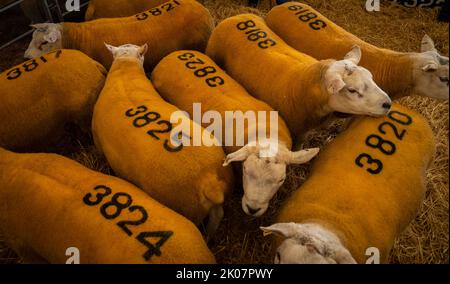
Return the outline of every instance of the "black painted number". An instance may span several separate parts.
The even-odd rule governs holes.
[[[382,171],[383,167],[383,164],[380,160],[372,158],[373,157],[366,153],[362,153],[356,158],[355,162],[359,167],[364,168],[370,173],[373,174],[378,174]]]
[[[148,107],[144,105],[138,107],[129,109],[125,112],[125,116],[130,118],[134,118],[132,125],[136,128],[143,128],[148,126],[153,123],[164,127],[161,129],[152,129],[147,131],[147,134],[156,140],[160,140],[159,134],[167,133],[171,132],[173,128],[172,124],[168,121],[164,120],[160,120],[161,116],[158,112],[148,111]],[[170,152],[177,152],[182,150],[183,146],[182,144],[177,147],[170,147],[168,139],[166,139],[163,145],[164,149]]]
[[[116,193],[112,198],[110,202],[103,204],[100,209],[102,215],[107,219],[114,219],[118,217],[124,209],[128,208],[131,204],[132,203],[132,199],[130,195],[126,193]],[[113,213],[109,213],[107,212],[110,211],[112,210],[107,210],[110,208],[114,208],[114,209]]]
[[[43,63],[47,63],[48,59],[44,56],[39,57],[31,60],[24,63],[23,63],[21,67],[15,68],[7,72],[6,75],[7,80],[14,80],[20,77],[24,72],[26,73],[31,72],[37,69],[39,66],[38,60],[39,60]],[[62,53],[62,50],[57,50],[47,54],[47,56],[51,54],[55,54],[55,59],[59,58]]]
[[[206,79],[206,84],[207,82],[208,86],[212,87],[216,87],[220,85],[223,85],[225,83],[223,78],[219,76],[217,76],[210,78]]]
[[[268,36],[267,32],[263,31],[259,28],[256,27],[256,23],[252,20],[247,20],[249,21],[244,21],[237,24],[237,29],[241,31],[245,31],[245,35],[246,35],[248,40],[252,42],[257,42],[258,47],[262,49],[266,49],[272,46],[276,45],[276,41],[272,39],[268,38]]]
[[[139,212],[139,218],[132,220],[121,220],[115,224],[119,227],[130,237],[134,234],[130,228],[130,226],[138,227],[144,224],[148,221],[149,216],[146,209],[142,206],[138,205],[132,205],[133,200],[130,194],[122,192],[118,192],[113,195],[110,201],[103,204],[100,208],[101,215],[107,220],[115,219],[120,216],[124,209],[128,209],[129,213]],[[168,239],[173,235],[173,231],[155,231],[153,232],[140,232],[136,238],[136,240],[142,244],[148,249],[143,256],[146,261],[148,261],[154,256],[162,256],[161,248]],[[112,188],[103,185],[99,185],[94,188],[96,192],[96,199],[92,200],[93,195],[89,192],[83,199],[84,203],[89,206],[95,206],[100,204],[106,196],[112,194]],[[159,240],[154,243],[150,242],[151,238]]]
[[[216,68],[212,66],[202,67],[207,63],[201,59],[196,57],[193,53],[188,52],[178,56],[178,59],[182,61],[189,61],[185,63],[186,67],[191,70],[195,70],[194,75],[199,78],[209,77],[205,79],[205,81],[208,86],[213,88],[224,84],[225,82],[223,78],[219,76],[214,76],[210,77],[207,76],[217,72]]]
[[[98,192],[95,197],[97,199],[92,200],[92,196],[93,197],[91,193],[88,193],[83,199],[84,203],[89,206],[95,206],[101,203],[105,197],[106,197],[112,193],[112,192],[111,188],[101,185],[98,186],[93,189],[97,192]]]
[[[145,209],[141,206],[132,206],[128,208],[128,212],[132,213],[136,211],[140,213],[140,218],[136,220],[128,221],[121,221],[116,224],[127,234],[127,235],[132,236],[132,231],[127,227],[130,226],[138,226],[145,223],[146,222],[148,218],[148,214]]]
[[[385,129],[391,129],[395,136],[400,140],[402,140],[404,137],[406,133],[406,130],[402,130],[401,133],[394,124],[390,122],[385,122],[381,124],[380,124],[378,128],[379,132],[383,134],[387,134],[387,130]]]
[[[136,239],[143,244],[148,248],[148,250],[143,256],[147,261],[151,259],[153,255],[160,256],[161,256],[161,252],[160,249],[163,244],[173,235],[173,232],[169,231],[157,231],[155,232],[143,232],[138,235]],[[152,244],[148,239],[150,238],[158,238],[159,240],[154,244]]]
[[[289,10],[295,12],[296,17],[297,15],[299,20],[305,23],[309,23],[309,27],[314,30],[319,30],[327,27],[327,25],[323,20],[317,19],[318,17],[317,13],[311,12],[307,9],[303,9],[303,7],[299,5],[293,5],[288,7]]]
[[[8,80],[12,80],[16,79],[20,77],[22,73],[20,68],[16,68],[11,70],[7,73],[7,78]]]
[[[390,141],[383,139],[381,136],[374,134],[367,136],[366,143],[366,145],[372,148],[377,149],[378,149],[383,153],[387,155],[393,155],[396,151],[396,145]]]
[[[148,110],[146,106],[140,106],[136,108],[136,110],[132,108],[126,111],[125,115],[128,117],[134,117],[139,114],[146,112]]]
[[[162,116],[158,113],[154,112],[149,112],[141,116],[134,119],[133,124],[136,128],[141,128],[146,126],[151,123],[157,121]]]

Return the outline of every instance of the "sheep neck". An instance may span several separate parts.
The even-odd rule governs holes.
[[[328,116],[332,111],[326,107],[329,97],[327,92],[323,87],[322,80],[323,76],[329,65],[330,60],[315,63],[306,67],[299,68],[290,74],[291,77],[289,81],[293,83],[288,93],[284,104],[285,109],[279,109],[296,139],[300,138],[309,130],[320,124],[324,117]]]
[[[82,44],[84,41],[84,34],[82,31],[82,25],[78,25],[70,23],[64,23],[63,25],[62,40],[62,47],[66,49],[72,49],[81,50]]]
[[[413,61],[410,53],[405,53],[395,52],[390,50],[373,47],[366,50],[364,50],[360,65],[366,68],[373,73],[375,82],[393,99],[398,99],[404,96],[411,95],[411,90],[413,86]]]
[[[125,96],[132,102],[140,103],[144,100],[160,99],[153,86],[146,76],[143,67],[137,58],[117,58],[113,63],[109,72],[106,85],[111,87],[120,92],[115,92],[119,97]]]

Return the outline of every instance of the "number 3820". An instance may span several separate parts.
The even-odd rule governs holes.
[[[397,111],[392,111],[388,114],[388,118],[392,121],[385,121],[378,126],[378,133],[369,135],[365,141],[366,146],[377,150],[385,155],[390,156],[395,154],[397,150],[396,144],[389,140],[385,139],[380,135],[387,135],[388,132],[394,135],[397,140],[402,141],[407,132],[406,129],[401,129],[397,126],[408,126],[413,123],[413,119],[407,114]],[[359,167],[364,169],[371,174],[380,174],[383,169],[383,162],[379,159],[367,153],[361,153],[355,160],[355,164]]]

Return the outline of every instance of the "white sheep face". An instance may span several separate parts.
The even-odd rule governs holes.
[[[46,23],[31,25],[35,30],[33,33],[32,39],[27,50],[25,51],[24,58],[29,59],[35,58],[52,51],[62,48],[62,28],[60,24]]]
[[[336,264],[336,261],[331,258],[323,256],[316,248],[316,247],[310,244],[303,244],[299,241],[294,239],[286,239],[280,246],[277,250],[276,255],[274,259],[274,264]]]
[[[148,45],[146,44],[139,46],[131,44],[127,44],[116,47],[113,46],[105,43],[105,44],[108,49],[112,53],[114,60],[121,58],[136,59],[138,60],[141,66],[143,66],[144,62],[144,57],[148,49]]]
[[[349,252],[341,243],[335,235],[317,224],[278,223],[268,227],[260,228],[265,231],[274,233],[286,238],[278,248],[274,260],[274,264],[355,264],[356,262]]]
[[[361,49],[356,45],[346,56],[344,60],[337,61],[331,64],[324,77],[324,81],[326,88],[330,95],[328,103],[329,108],[334,111],[351,114],[377,116],[386,115],[390,110],[392,102],[388,95],[374,82],[372,74],[366,69],[357,65],[361,58]]]
[[[425,35],[421,44],[421,53],[414,55],[414,67],[413,76],[414,82],[413,93],[423,96],[444,100],[449,100],[449,58],[440,55],[436,49],[433,40],[427,35]]]
[[[283,184],[286,178],[286,169],[288,164],[301,164],[306,163],[316,156],[320,152],[318,148],[309,149],[296,152],[292,152],[282,145],[279,145],[279,149],[275,157],[261,157],[260,152],[261,148],[259,145],[255,146],[246,145],[237,152],[229,154],[226,159],[224,165],[225,166],[232,162],[243,161],[243,183],[244,195],[242,199],[242,208],[246,214],[256,217],[262,216],[268,209],[270,201]]]

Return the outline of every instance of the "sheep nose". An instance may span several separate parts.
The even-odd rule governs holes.
[[[390,109],[391,107],[391,103],[386,102],[384,103],[383,103],[382,107],[385,109]]]
[[[261,209],[262,208],[255,209],[247,205],[247,208],[250,214],[253,215],[257,214]]]

